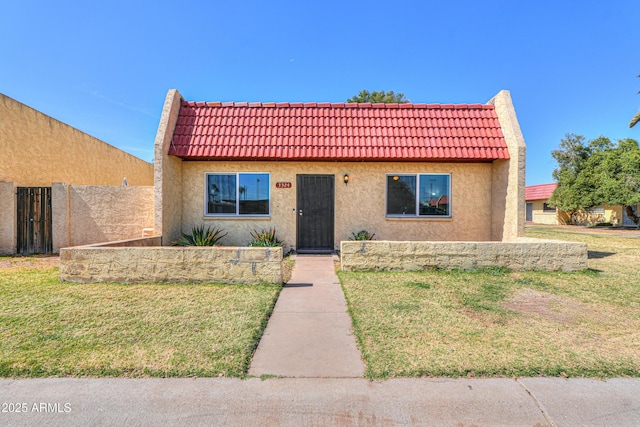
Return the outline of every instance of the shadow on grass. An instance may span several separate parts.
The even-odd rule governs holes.
[[[617,254],[613,252],[594,251],[588,251],[588,259],[601,259]]]

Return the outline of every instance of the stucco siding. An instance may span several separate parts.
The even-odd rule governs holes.
[[[127,153],[4,95],[0,94],[0,151],[3,155],[0,159],[0,181],[15,182],[17,186],[49,186],[54,182],[68,182],[73,184],[94,185],[120,185],[126,176],[129,185],[153,185],[153,165]]]
[[[553,225],[564,224],[571,224],[573,220],[575,224],[586,225],[593,225],[599,223],[609,222],[613,225],[621,225],[624,217],[623,207],[620,205],[611,205],[605,204],[601,205],[605,213],[596,213],[580,212],[574,213],[573,219],[569,213],[563,211],[551,212],[545,212],[543,205],[546,201],[544,200],[530,201],[526,203],[532,203],[532,223]]]
[[[245,245],[251,240],[250,231],[275,226],[278,235],[289,247],[295,247],[297,214],[296,183],[296,174],[335,174],[335,234],[334,238],[336,249],[341,240],[347,240],[352,233],[364,229],[376,234],[376,239],[457,241],[464,240],[484,241],[491,240],[492,176],[492,165],[488,163],[439,163],[311,162],[182,162],[182,231],[189,231],[194,226],[203,224],[221,227],[229,233],[222,243],[226,245]],[[206,172],[270,172],[271,205],[270,216],[266,218],[252,217],[204,217],[205,176]],[[451,218],[386,218],[386,177],[387,173],[451,173]],[[276,188],[276,182],[291,182],[292,188]],[[343,174],[349,174],[349,185],[343,184]]]
[[[587,212],[578,212],[573,215],[573,219],[575,223],[585,225],[593,225],[599,223],[609,222],[615,225],[622,225],[624,218],[624,209],[622,205],[613,205],[603,204],[597,207],[602,209],[605,213]]]
[[[57,183],[52,187],[53,235],[53,249],[56,253],[63,247],[83,245],[122,240],[142,237],[143,228],[153,228],[153,187],[149,186],[75,186]]]
[[[532,222],[534,223],[550,225],[555,225],[559,224],[558,215],[555,210],[551,212],[544,211],[544,201],[535,201],[527,203],[532,203]]]

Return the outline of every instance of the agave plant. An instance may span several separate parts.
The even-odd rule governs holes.
[[[267,230],[263,229],[260,233],[256,230],[249,233],[253,239],[249,244],[249,246],[254,247],[273,247],[282,246],[282,242],[276,236],[276,232],[275,228],[270,228]]]
[[[359,241],[364,240],[374,240],[375,233],[370,233],[366,230],[361,230],[356,233],[352,233],[352,236],[348,238],[351,240]]]
[[[226,233],[223,234],[223,230],[215,227],[208,227],[205,231],[204,225],[201,226],[193,227],[191,234],[181,233],[182,237],[177,241],[172,243],[177,246],[214,246],[218,245],[220,240],[228,234]]]

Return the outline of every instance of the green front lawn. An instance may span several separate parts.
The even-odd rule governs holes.
[[[0,377],[105,376],[139,377],[148,376],[241,376],[245,374],[281,287],[274,285],[167,285],[71,284],[58,282],[58,268],[12,267],[0,269]]]
[[[546,272],[511,272],[495,269],[472,272],[440,271],[398,273],[390,272],[339,272],[340,278],[353,320],[355,332],[367,366],[367,376],[373,378],[431,376],[593,376],[597,377],[640,376],[640,239],[565,233],[553,229],[529,231],[528,236],[587,242],[591,255],[590,270],[574,273]]]

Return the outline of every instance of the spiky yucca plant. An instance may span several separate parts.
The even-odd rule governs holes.
[[[226,233],[223,234],[223,230],[215,227],[208,227],[205,231],[204,225],[193,227],[191,234],[181,233],[182,237],[177,241],[172,243],[177,246],[214,246],[219,245],[220,240],[228,234]]]
[[[276,232],[275,228],[269,228],[268,230],[264,229],[260,232],[256,230],[249,233],[253,239],[249,244],[249,246],[254,247],[275,247],[282,246],[282,242],[276,236]]]
[[[362,240],[374,240],[375,233],[370,233],[366,230],[361,230],[356,233],[352,233],[352,237],[349,237],[349,240],[361,241]]]

